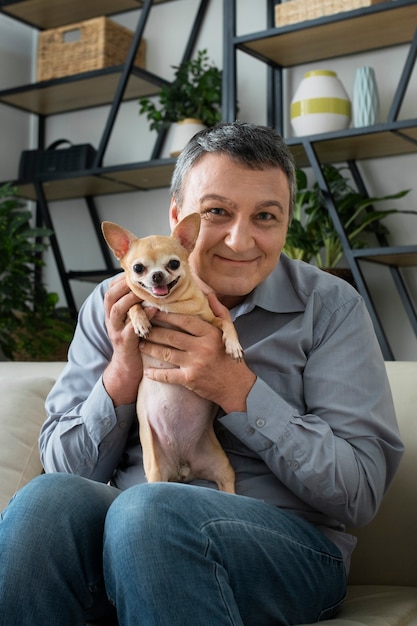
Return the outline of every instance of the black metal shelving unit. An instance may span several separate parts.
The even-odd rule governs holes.
[[[349,129],[344,131],[306,137],[290,138],[286,140],[292,151],[299,167],[310,166],[327,199],[327,207],[342,242],[345,255],[359,291],[365,299],[385,360],[394,360],[394,356],[362,272],[361,260],[388,266],[393,280],[414,331],[417,336],[417,313],[401,273],[401,268],[417,266],[417,245],[405,246],[390,246],[384,237],[378,240],[379,247],[357,250],[351,248],[322,171],[322,164],[346,162],[359,189],[366,194],[365,186],[357,166],[358,160],[417,153],[417,119],[399,120],[399,114],[417,57],[417,2],[413,0],[391,0],[361,9],[347,11],[313,20],[276,28],[274,24],[275,5],[280,2],[268,0],[268,28],[264,31],[240,36],[236,35],[236,0],[224,0],[224,118],[231,121],[236,118],[237,89],[236,60],[237,52],[241,51],[265,63],[268,68],[268,123],[284,134],[282,74],[285,69],[301,64],[320,61],[409,43],[409,50],[386,122],[370,127]]]
[[[103,15],[109,16],[118,13],[141,9],[139,18],[125,63],[120,65],[66,77],[44,81],[0,91],[0,102],[38,116],[38,148],[45,148],[45,127],[48,116],[110,104],[108,116],[102,132],[95,160],[91,169],[67,173],[53,173],[36,177],[36,180],[18,180],[13,182],[18,186],[20,196],[37,202],[37,224],[44,224],[55,233],[51,238],[51,246],[68,306],[76,314],[76,306],[71,285],[71,280],[85,280],[96,281],[115,272],[112,257],[102,238],[95,200],[95,196],[160,188],[169,186],[175,160],[160,158],[166,134],[162,132],[158,135],[150,160],[142,162],[103,166],[103,160],[120,107],[124,101],[136,100],[143,96],[157,95],[166,81],[156,75],[134,65],[134,60],[145,30],[152,8],[156,5],[175,0],[91,0],[84,2],[77,0],[0,0],[0,12],[40,30],[59,26]],[[97,236],[103,260],[103,268],[77,272],[67,269],[61,250],[58,235],[55,231],[49,205],[51,201],[65,200],[74,198],[84,199]],[[199,0],[194,19],[182,60],[191,58],[210,0]]]
[[[365,8],[278,28],[274,27],[275,0],[267,0],[267,30],[242,36],[236,35],[236,18],[237,0],[223,0],[224,34],[223,85],[223,118],[228,121],[236,118],[237,88],[237,52],[241,51],[264,62],[268,68],[267,123],[283,132],[283,99],[282,76],[285,69],[304,63],[313,62],[409,43],[409,51],[386,122],[375,126],[307,137],[288,138],[288,143],[300,167],[311,166],[319,183],[328,196],[328,208],[343,243],[345,253],[360,292],[366,300],[385,359],[390,360],[394,357],[362,273],[360,262],[364,260],[388,266],[413,328],[417,335],[417,315],[401,274],[401,267],[417,266],[417,246],[389,246],[386,241],[379,240],[380,247],[360,251],[351,249],[321,172],[321,164],[347,162],[358,185],[366,192],[356,164],[361,159],[417,153],[417,119],[399,120],[398,115],[416,61],[417,49],[417,0],[391,0]],[[142,8],[126,62],[120,66],[0,91],[0,102],[38,116],[39,122],[39,147],[43,147],[47,116],[109,104],[110,110],[100,141],[95,162],[90,170],[40,177],[36,180],[16,181],[22,195],[37,202],[39,221],[53,228],[53,221],[49,208],[50,201],[83,197],[101,245],[104,268],[82,272],[73,272],[66,268],[56,234],[50,240],[69,308],[76,309],[70,282],[75,279],[95,280],[114,271],[108,250],[103,246],[94,198],[101,195],[151,189],[169,186],[175,159],[160,159],[165,136],[158,135],[150,160],[144,162],[102,166],[103,159],[122,101],[157,94],[165,81],[152,73],[134,66],[133,62],[152,7],[166,0],[65,0],[1,0],[0,11],[37,29],[49,28],[102,15],[109,15]],[[200,0],[183,59],[190,58],[210,0]]]

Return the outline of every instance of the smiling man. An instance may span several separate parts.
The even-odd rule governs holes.
[[[83,626],[87,617],[110,616],[115,606],[119,625],[274,626],[316,622],[332,617],[343,602],[354,539],[344,527],[367,524],[375,514],[403,454],[384,364],[367,311],[359,294],[346,283],[310,265],[288,259],[282,252],[296,193],[294,164],[288,148],[274,129],[237,122],[221,124],[197,134],[179,156],[171,185],[170,227],[192,211],[201,214],[201,230],[190,260],[194,273],[207,287],[214,313],[234,320],[244,352],[244,360],[236,362],[224,353],[220,331],[197,317],[156,312],[150,339],[139,341],[126,317],[135,300],[122,275],[99,285],[83,306],[65,370],[47,399],[48,416],[41,433],[40,446],[46,473],[25,487],[6,509],[0,527],[0,623],[39,626],[46,624]],[[137,389],[142,376],[186,387],[219,405],[214,428],[236,474],[236,495],[219,492],[213,484],[199,480],[191,484],[145,483],[135,407]],[[144,353],[176,366],[170,369],[142,369]],[[27,581],[35,579],[42,588],[41,594]]]
[[[261,170],[250,170],[243,164],[235,162],[225,154],[206,154],[192,167],[192,173],[185,176],[182,195],[175,194],[171,204],[171,226],[188,213],[198,210],[203,220],[202,229],[191,262],[195,273],[212,288],[222,302],[229,308],[237,304],[270,274],[278,262],[284,244],[289,223],[290,193],[287,175],[283,171],[272,168]]]

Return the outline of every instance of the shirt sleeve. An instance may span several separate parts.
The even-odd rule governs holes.
[[[304,411],[275,391],[269,382],[258,378],[247,399],[247,413],[231,413],[221,418],[221,422],[246,445],[260,456],[278,478],[301,499],[328,516],[352,527],[367,524],[376,513],[382,498],[396,471],[403,452],[384,363],[368,313],[362,299],[358,297],[349,301],[326,318],[325,310],[320,312],[320,324],[315,328],[313,345],[307,356],[301,376],[304,393]]]
[[[68,362],[62,374],[55,384],[47,398],[46,405],[47,418],[41,429],[39,443],[41,459],[46,472],[63,472],[72,473],[103,482],[110,480],[124,450],[136,414],[134,405],[128,405],[115,408],[103,385],[102,376],[112,354],[112,348],[105,327],[103,300],[108,280],[98,286],[80,309],[77,326],[68,356]]]

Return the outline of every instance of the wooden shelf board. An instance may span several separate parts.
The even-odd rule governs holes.
[[[110,15],[140,8],[143,6],[143,0],[85,0],[82,2],[75,0],[33,0],[6,0],[3,4],[1,10],[5,13],[16,19],[20,20],[40,29],[48,29],[75,22],[81,21],[103,15]],[[157,4],[168,0],[154,0]]]
[[[103,70],[98,70],[60,79],[55,79],[0,92],[0,101],[31,113],[42,115],[49,115],[111,104],[123,70],[123,66],[116,66]],[[155,76],[143,71],[134,69],[130,75],[124,96],[124,100],[130,100],[159,93],[162,81]]]
[[[240,38],[239,48],[246,49],[283,67],[289,67],[299,64],[308,63],[411,42],[414,35],[417,23],[417,2],[404,5],[398,4],[390,2],[379,4],[366,11],[362,10],[354,11],[344,14],[340,13],[330,17],[305,22],[272,30],[270,36],[261,36],[257,39]]]
[[[413,127],[415,128],[411,128],[405,129],[401,131],[403,135],[409,138],[413,141],[417,143],[417,127]]]
[[[387,246],[359,249],[355,249],[351,251],[353,256],[362,261],[365,261],[397,267],[408,267],[417,266],[417,245],[405,245],[401,246]]]
[[[90,196],[95,196],[161,188],[170,186],[171,178],[175,163],[175,159],[164,159],[125,165],[120,165],[102,168],[95,171],[68,173],[62,173],[58,179],[57,174],[49,178],[45,176],[41,181],[47,201],[55,201]],[[19,195],[27,199],[36,200],[36,190],[33,182],[15,181],[14,183],[18,188]]]
[[[77,198],[88,196],[94,196],[133,191],[132,187],[117,181],[100,176],[92,175],[79,175],[73,174],[59,180],[51,180],[42,182],[45,195],[47,201],[54,201]],[[36,192],[34,184],[17,181],[15,184],[18,188],[19,195],[27,199],[36,200]]]
[[[147,190],[166,187],[170,187],[172,173],[174,169],[175,160],[173,159],[150,163],[144,166],[143,164],[130,164],[124,167],[118,168],[117,170],[107,169],[105,175],[110,176],[115,180],[140,190]]]
[[[397,132],[387,130],[375,131],[375,129],[362,133],[355,129],[351,132],[347,131],[330,135],[320,135],[309,137],[310,141],[314,144],[314,148],[321,163],[333,163],[344,162],[348,160],[357,160],[409,154],[417,152],[417,129],[408,128],[400,131],[416,142],[409,141]],[[307,167],[309,162],[302,143],[302,138],[289,138],[287,142],[294,156],[298,167]]]
[[[412,254],[388,255],[381,255],[373,257],[369,257],[362,259],[370,262],[377,263],[390,266],[401,267],[412,267],[417,266],[417,253]]]

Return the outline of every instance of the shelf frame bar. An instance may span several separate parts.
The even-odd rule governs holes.
[[[34,186],[36,191],[37,201],[42,222],[53,233],[50,237],[50,243],[61,282],[67,302],[68,307],[72,315],[76,315],[76,305],[72,290],[69,284],[62,253],[56,236],[54,227],[42,183],[38,181],[34,181]]]
[[[395,286],[399,295],[402,304],[410,322],[412,328],[417,337],[417,312],[414,306],[399,267],[390,265],[389,270]],[[348,166],[359,192],[366,197],[370,197],[368,193],[357,165],[356,161],[348,161]],[[383,247],[388,247],[389,243],[385,235],[378,233],[376,237],[383,253]]]
[[[190,60],[194,51],[209,4],[211,0],[200,0],[200,2],[188,40],[181,62],[182,63]],[[160,157],[167,137],[168,129],[162,129],[157,136],[151,156],[152,160]]]
[[[341,242],[346,259],[350,268],[358,290],[364,300],[373,323],[376,335],[385,360],[394,360],[394,356],[376,309],[372,298],[364,279],[363,274],[357,259],[353,254],[348,237],[338,212],[328,184],[323,174],[320,163],[311,140],[307,139],[303,140],[304,147],[318,184],[323,193],[326,206]]]
[[[222,120],[229,122],[233,122],[236,118],[237,109],[236,105],[237,99],[237,62],[234,44],[234,40],[236,36],[236,0],[223,0],[223,69],[222,92]]]
[[[137,51],[141,42],[153,2],[153,0],[145,0],[135,32],[133,36],[125,64],[122,72],[102,135],[92,168],[101,167],[104,157],[114,126],[127,85],[134,64]]]
[[[93,196],[86,196],[85,199],[88,210],[93,227],[96,234],[100,250],[106,267],[106,271],[110,272],[114,271],[113,258],[114,258],[108,246],[103,237],[101,227],[101,221],[99,217],[95,201]]]
[[[417,58],[417,28],[409,49],[407,56],[399,81],[387,118],[387,122],[389,123],[397,121],[406,93]]]

